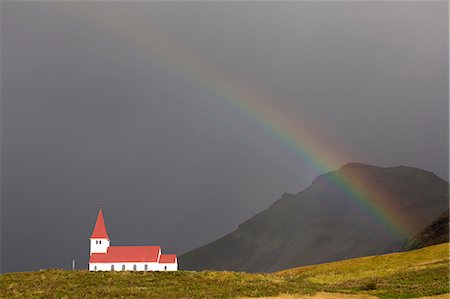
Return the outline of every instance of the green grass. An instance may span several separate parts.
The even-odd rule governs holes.
[[[35,272],[8,273],[0,276],[0,293],[2,298],[102,298],[107,297],[136,298],[218,298],[274,296],[281,294],[313,294],[317,292],[332,292],[348,294],[367,294],[383,298],[410,298],[449,293],[449,244],[446,243],[408,252],[359,258],[332,263],[297,268],[270,274],[255,274],[239,272],[217,272],[213,271],[193,272],[185,271],[171,272],[99,272],[56,270],[47,270]]]

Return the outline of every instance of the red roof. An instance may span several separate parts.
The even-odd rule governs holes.
[[[159,263],[175,263],[176,261],[176,254],[161,254],[160,257]]]
[[[108,236],[102,212],[102,209],[100,209],[98,215],[94,229],[92,234],[90,238],[105,238],[109,240],[109,236]]]
[[[90,258],[89,263],[116,262],[157,262],[160,251],[160,246],[110,246],[107,251],[107,253],[95,253],[91,254]]]

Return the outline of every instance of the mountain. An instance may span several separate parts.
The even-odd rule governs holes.
[[[421,232],[414,237],[405,244],[403,250],[411,250],[442,243],[449,242],[449,208],[438,217],[438,218],[429,225]]]
[[[296,194],[285,194],[266,210],[256,215],[238,226],[237,230],[211,243],[188,252],[179,257],[179,264],[182,269],[204,270],[202,269],[258,272],[270,272],[293,267],[327,262],[357,257],[400,251],[405,241],[421,231],[448,207],[449,186],[447,182],[430,172],[415,168],[402,166],[386,168],[358,163],[348,163],[338,170],[317,177],[309,187]],[[352,189],[352,184],[341,182],[357,182],[358,190]]]

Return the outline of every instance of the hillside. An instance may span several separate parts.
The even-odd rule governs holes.
[[[425,247],[446,242],[449,242],[449,209],[444,212],[434,221],[421,232],[414,237],[405,244],[403,250],[409,250],[416,249]]]
[[[239,272],[192,272],[188,271],[168,272],[99,272],[56,270],[48,270],[33,272],[9,273],[0,276],[0,293],[2,298],[205,298],[255,297],[262,296],[277,296],[281,294],[312,295],[318,292],[340,293],[345,295],[335,297],[331,294],[326,298],[351,298],[349,294],[371,295],[381,298],[411,298],[449,293],[449,244],[445,243],[413,251],[360,258],[319,265],[307,266],[269,274],[255,274]]]
[[[316,178],[310,187],[296,194],[285,194],[266,210],[241,224],[235,231],[214,242],[186,253],[179,258],[180,268],[200,270],[206,269],[257,272],[270,272],[297,266],[321,263],[356,257],[400,251],[404,243],[422,230],[448,208],[449,183],[429,172],[415,168],[402,166],[385,168],[357,163],[349,163],[339,169]],[[349,181],[357,181],[370,197],[368,201],[375,206],[386,206],[384,212],[389,212],[391,220],[395,222],[389,226],[405,226],[409,231],[405,234],[393,234],[388,226],[381,225],[376,213],[369,208],[361,207],[359,199],[342,190],[335,182],[336,177]]]

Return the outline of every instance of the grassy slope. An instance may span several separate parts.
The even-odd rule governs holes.
[[[115,272],[93,273],[85,271],[49,270],[34,272],[10,273],[0,276],[0,293],[2,297],[66,298],[135,297],[141,298],[148,297],[168,298],[183,297],[237,297],[274,296],[280,294],[312,294],[323,291],[329,292],[367,294],[383,298],[408,298],[448,293],[449,289],[449,244],[447,243],[407,252],[360,258],[332,263],[297,268],[270,274],[252,274],[240,272],[192,272],[180,271],[172,273]]]

